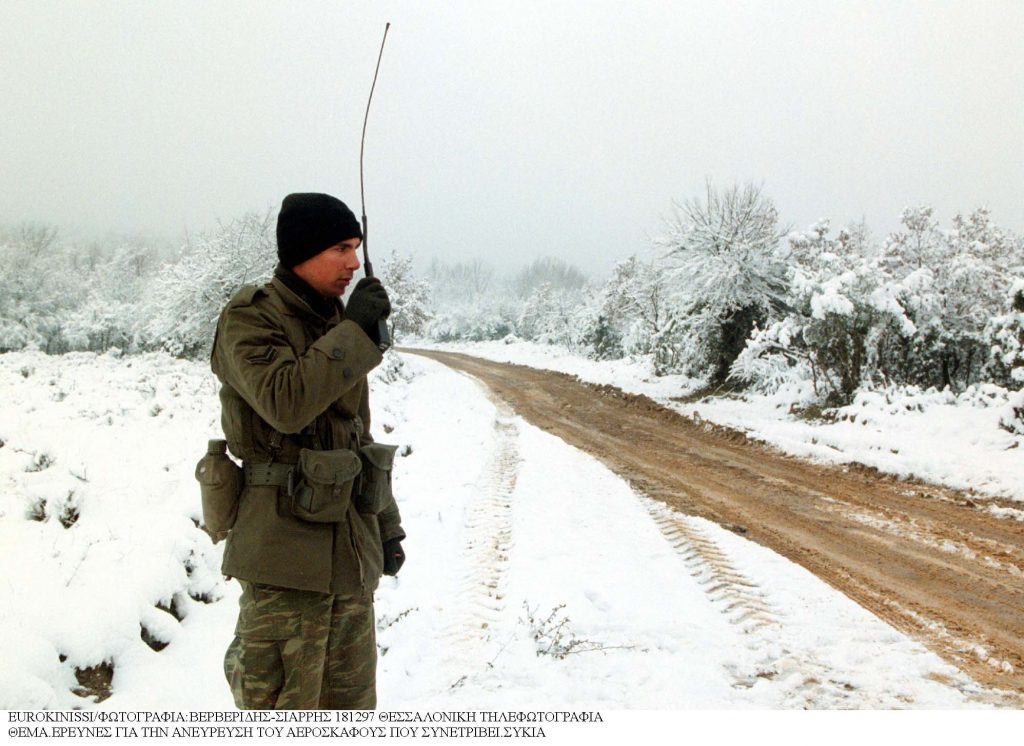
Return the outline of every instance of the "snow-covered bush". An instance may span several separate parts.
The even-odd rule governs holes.
[[[986,335],[990,342],[990,356],[985,371],[986,379],[1010,389],[1017,390],[1024,388],[1024,278],[1017,278],[1011,287],[1010,296],[1009,311],[993,318],[987,328]]]
[[[1001,414],[999,423],[1002,428],[1012,433],[1019,435],[1024,436],[1024,391],[1019,391],[1012,397],[1003,410]]]
[[[144,300],[144,289],[156,264],[154,251],[140,244],[124,242],[116,246],[109,258],[94,266],[88,292],[79,308],[65,317],[64,333],[73,350],[103,351],[114,347],[128,350],[133,344],[136,328],[140,321],[139,309]]]
[[[529,340],[579,346],[587,316],[584,299],[585,276],[578,269],[558,259],[544,258],[533,262],[510,279],[499,281],[491,269],[478,260],[466,263],[450,264],[434,261],[428,271],[433,318],[425,326],[427,336],[440,341],[480,341],[502,339],[513,333]]]
[[[987,212],[980,209],[966,218],[956,216],[951,231],[941,231],[929,207],[904,210],[901,229],[887,238],[880,250],[875,250],[862,227],[850,228],[830,238],[827,220],[790,237],[790,275],[785,318],[756,329],[732,370],[732,375],[766,390],[776,390],[783,382],[809,379],[819,399],[837,404],[848,402],[861,385],[887,383],[962,390],[986,378],[1008,385],[1020,346],[1014,313],[999,316],[1001,299],[1021,256],[1021,243],[992,225]]]
[[[388,322],[392,339],[396,341],[402,336],[417,336],[423,333],[432,316],[429,306],[430,302],[430,292],[426,281],[415,276],[413,270],[411,257],[404,257],[393,251],[385,261],[383,270],[380,275],[381,281],[388,291],[392,309]]]
[[[519,310],[507,285],[496,281],[493,269],[478,258],[468,262],[449,264],[435,259],[428,268],[427,277],[432,317],[426,325],[425,335],[439,341],[481,341],[501,339],[514,332]]]
[[[784,300],[786,285],[786,266],[779,250],[780,235],[776,207],[756,186],[749,185],[718,191],[708,183],[704,199],[696,198],[679,206],[675,218],[667,222],[667,233],[655,242],[665,250],[677,321],[673,324],[672,338],[681,345],[676,352],[678,363],[692,375],[709,374],[711,381],[722,384],[755,325],[763,325]]]
[[[672,334],[677,324],[676,311],[671,302],[668,274],[651,262],[644,261],[634,255],[616,264],[610,277],[596,297],[591,323],[585,334],[589,348],[596,352],[601,348],[601,357],[618,357],[622,355],[652,355],[655,360],[656,373],[670,372],[678,368]]]
[[[178,261],[166,264],[154,278],[147,292],[142,316],[147,320],[139,332],[140,344],[149,349],[162,349],[176,356],[192,358],[206,356],[211,348],[217,320],[222,307],[242,285],[262,282],[269,277],[276,262],[273,214],[248,214],[201,236],[189,245]]]
[[[521,310],[516,326],[516,333],[524,339],[549,344],[559,344],[574,347],[579,340],[578,335],[579,327],[576,322],[581,318],[581,311],[583,294],[579,291],[556,287],[550,283],[544,282],[534,288],[522,304]]]
[[[902,284],[901,303],[917,329],[914,335],[889,338],[881,352],[885,367],[893,378],[923,386],[951,387],[958,390],[981,380],[983,368],[989,360],[991,337],[988,328],[991,319],[1002,312],[1014,266],[1021,263],[1021,242],[992,224],[987,210],[978,209],[966,217],[957,214],[949,231],[941,231],[930,206],[904,210],[902,228],[888,237],[882,249],[882,263],[894,280]]]
[[[872,257],[866,232],[860,227],[841,231],[834,237],[829,237],[830,223],[824,219],[805,232],[790,235],[789,293],[786,299],[787,313],[784,317],[756,330],[733,366],[731,375],[771,392],[788,382],[809,380],[819,401],[837,404],[849,402],[862,383],[878,373],[877,346],[887,335],[912,335],[915,329],[898,301],[899,288],[890,281],[882,263]]]
[[[63,320],[67,309],[76,307],[86,285],[68,270],[69,257],[64,247],[58,243],[56,227],[36,224],[25,224],[0,234],[0,352],[33,347],[48,353],[62,353],[69,348],[63,332]]]

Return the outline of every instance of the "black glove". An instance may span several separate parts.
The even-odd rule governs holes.
[[[367,278],[363,277],[356,285],[345,307],[345,318],[356,322],[375,343],[379,343],[378,334],[378,321],[387,319],[391,311],[391,305],[386,291],[378,278]]]
[[[383,571],[385,575],[392,576],[396,576],[405,561],[405,555],[401,545],[401,539],[394,538],[383,543],[384,567]]]

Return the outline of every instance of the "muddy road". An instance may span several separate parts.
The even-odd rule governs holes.
[[[995,516],[987,506],[1001,502],[934,486],[884,477],[867,468],[822,466],[788,457],[728,429],[698,423],[641,396],[625,394],[610,387],[587,384],[564,374],[487,361],[456,353],[410,350],[478,378],[528,421],[596,457],[641,492],[686,513],[706,517],[798,563],[897,628],[909,634],[983,684],[1011,692],[1010,701],[1024,702],[1024,522]]]

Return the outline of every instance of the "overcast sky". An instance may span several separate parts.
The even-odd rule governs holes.
[[[285,2],[4,0],[0,39],[0,108],[0,222],[48,221],[79,232],[125,231],[177,237],[251,210],[275,209],[290,191],[328,191],[359,211],[359,134],[384,22],[392,21],[367,135],[366,184],[372,255],[396,249],[428,259],[483,256],[499,265],[555,254],[601,274],[618,258],[645,249],[673,205],[699,192],[707,178],[722,186],[749,180],[763,184],[786,222],[798,228],[827,215],[836,225],[864,217],[878,235],[893,229],[904,206],[928,203],[947,226],[952,214],[986,204],[1000,225],[1024,231],[1024,1],[952,2],[658,2],[642,0],[607,2]]]

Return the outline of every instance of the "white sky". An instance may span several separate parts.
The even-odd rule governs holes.
[[[372,256],[394,247],[424,259],[482,256],[503,267],[550,253],[602,274],[617,258],[645,249],[673,204],[700,192],[706,178],[722,185],[748,180],[762,183],[786,222],[800,228],[825,215],[838,225],[864,216],[877,235],[895,228],[900,211],[909,204],[932,204],[945,225],[953,214],[986,204],[1005,228],[1024,230],[1024,1],[841,2],[830,0],[743,2],[331,2],[114,2],[4,0],[0,37],[0,223],[42,219],[73,230],[142,232],[173,236],[252,210],[275,208],[289,191],[331,191],[359,212],[358,158],[360,127],[385,20],[392,22],[367,136],[366,180]]]

